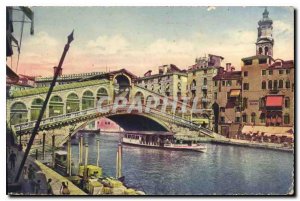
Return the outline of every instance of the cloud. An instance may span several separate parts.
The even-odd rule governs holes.
[[[94,40],[89,40],[86,47],[97,54],[101,54],[105,55],[116,54],[123,51],[127,49],[129,45],[129,42],[122,36],[121,35],[109,36],[103,35],[105,36],[100,36]]]

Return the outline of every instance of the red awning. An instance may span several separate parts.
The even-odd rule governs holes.
[[[283,96],[267,96],[266,102],[266,106],[269,107],[282,107],[283,101]]]

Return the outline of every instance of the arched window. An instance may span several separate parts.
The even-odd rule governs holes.
[[[284,117],[284,124],[290,124],[290,118],[289,114],[285,114]]]
[[[203,81],[203,85],[207,85],[207,78],[204,78]]]
[[[283,80],[279,80],[279,84],[278,88],[283,88]]]
[[[266,123],[266,117],[265,113],[263,113],[260,115],[261,123]]]
[[[266,81],[262,81],[262,89],[266,89]]]
[[[264,98],[260,98],[259,101],[259,109],[264,109],[265,107],[265,98],[263,97]]]
[[[247,98],[243,98],[243,110],[247,108],[248,104],[248,99]]]
[[[66,105],[66,113],[68,113],[75,112],[80,110],[80,101],[78,95],[74,93],[72,93],[67,96]]]
[[[272,89],[272,80],[269,80],[268,83],[268,89]]]
[[[278,87],[278,81],[276,80],[274,80],[274,89],[277,89]]]
[[[290,106],[290,101],[289,97],[285,97],[285,108],[289,108]]]
[[[139,91],[139,92],[136,93],[135,96],[134,96],[137,101],[139,101],[140,100],[143,105],[144,103],[144,97],[143,93]]]
[[[39,116],[44,101],[42,99],[38,98],[37,98],[35,99],[34,99],[31,105],[31,111],[30,120],[33,121],[37,120]],[[45,116],[45,112],[43,116],[44,118]]]
[[[85,91],[83,94],[82,101],[82,110],[85,110],[90,108],[94,108],[94,106],[95,100],[92,92],[88,90],[89,91]]]
[[[54,96],[50,99],[49,106],[49,117],[61,115],[63,114],[63,110],[64,104],[61,97],[59,96]]]
[[[262,50],[263,51],[261,46],[260,48],[259,46],[259,54],[262,54]]]
[[[28,118],[27,119],[28,112],[27,108],[25,104],[21,102],[17,102],[12,105],[10,113],[10,121],[11,125],[18,124],[22,123],[27,122]]]
[[[247,114],[245,112],[242,116],[242,121],[245,123],[247,123]]]
[[[191,90],[196,90],[196,81],[194,79],[191,84]]]
[[[251,113],[251,123],[254,123],[255,124],[256,115],[253,111],[253,113]]]
[[[268,51],[269,51],[268,47],[263,48],[265,49],[265,55],[268,55]]]
[[[286,88],[290,88],[290,81],[288,79],[286,82]]]

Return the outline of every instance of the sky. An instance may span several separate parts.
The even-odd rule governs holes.
[[[53,66],[57,66],[68,36],[74,28],[74,40],[71,44],[63,65],[63,74],[108,71],[124,68],[141,77],[146,71],[151,70],[156,74],[159,66],[173,63],[183,70],[194,64],[195,58],[210,54],[220,55],[224,57],[223,66],[228,62],[232,63],[239,70],[241,65],[241,58],[255,55],[255,44],[257,36],[257,23],[262,17],[264,7],[32,7],[34,14],[34,35],[30,35],[30,25],[25,23],[19,63],[18,73],[37,76],[53,76]],[[286,60],[294,58],[294,11],[292,7],[268,7],[269,17],[273,20],[274,52],[273,57]],[[14,56],[7,60],[8,65],[12,64],[12,68],[16,70],[18,54],[16,50]],[[15,23],[15,38],[20,39],[20,23]],[[23,17],[20,12],[14,11],[14,20],[19,20]]]

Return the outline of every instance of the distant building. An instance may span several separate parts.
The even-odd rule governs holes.
[[[213,96],[214,102],[212,106],[214,113],[214,130],[222,135],[226,137],[232,138],[236,136],[240,129],[241,119],[241,110],[242,92],[241,88],[242,84],[242,80],[241,71],[235,71],[235,68],[229,63],[226,64],[226,69],[220,68],[218,73],[213,79],[213,83],[214,89]]]
[[[203,119],[209,120],[207,119],[212,119],[213,114],[211,109],[214,102],[214,96],[213,77],[215,77],[220,69],[222,64],[223,57],[215,55],[209,54],[208,57],[201,57],[196,59],[196,63],[188,68],[188,73],[187,71],[188,76],[187,80],[188,90],[188,96],[190,99],[192,101],[196,98],[198,99],[196,109],[200,109],[204,110],[199,114],[195,113],[193,115],[193,120],[199,123],[204,122],[206,126],[207,122]],[[212,130],[212,125],[210,120],[210,127]],[[192,107],[193,102],[190,103]]]
[[[187,71],[181,70],[176,66],[174,64],[170,64],[168,65],[159,66],[159,73],[157,74],[152,74],[151,75],[152,71],[147,71],[144,75],[144,77],[137,78],[135,83],[139,86],[156,93],[173,98],[177,97],[179,101],[183,99],[181,98],[186,96],[187,81],[187,77],[186,72]]]

